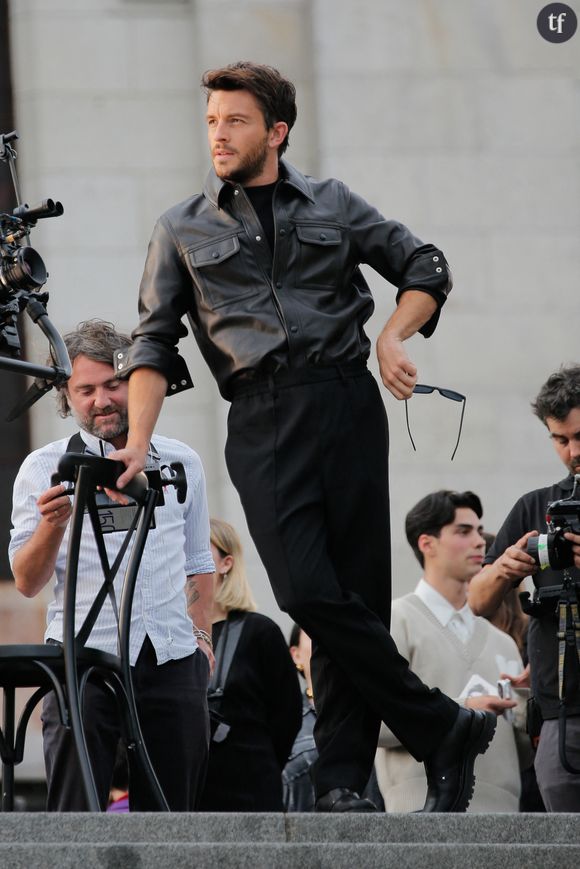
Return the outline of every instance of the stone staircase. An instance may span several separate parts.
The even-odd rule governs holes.
[[[576,869],[580,863],[580,822],[573,814],[471,815],[344,815],[218,814],[128,814],[124,815],[15,813],[0,815],[0,869],[146,869],[347,869],[492,869]]]

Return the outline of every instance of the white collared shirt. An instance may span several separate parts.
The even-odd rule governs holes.
[[[473,634],[475,618],[467,603],[460,610],[456,609],[443,595],[427,582],[422,577],[416,588],[415,593],[440,623],[443,627],[450,628],[463,643],[469,642]]]
[[[214,567],[209,542],[209,520],[203,469],[199,456],[184,443],[155,434],[152,441],[163,466],[178,461],[184,465],[187,481],[187,492],[184,504],[178,504],[176,489],[170,485],[163,489],[165,504],[155,509],[156,527],[149,531],[135,589],[130,630],[130,663],[135,663],[146,635],[150,638],[156,652],[158,665],[194,653],[197,644],[187,612],[184,588],[187,575],[213,573]],[[9,549],[11,564],[15,553],[30,539],[41,517],[35,500],[51,485],[50,479],[67,447],[69,438],[64,438],[31,453],[22,464],[14,485],[11,539]],[[79,630],[103,581],[102,569],[89,517],[85,515],[79,559],[77,587],[75,633]],[[48,608],[45,638],[61,641],[66,560],[70,530],[69,522],[56,561],[54,597]],[[117,624],[111,603],[107,598],[86,645],[117,654]],[[83,431],[81,435],[89,453],[106,456],[115,449],[111,444]],[[113,563],[125,533],[117,532],[103,535],[109,562]],[[118,601],[129,552],[126,553],[115,579],[115,590]]]

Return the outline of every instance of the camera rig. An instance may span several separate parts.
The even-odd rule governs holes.
[[[48,198],[32,208],[21,200],[15,165],[16,152],[11,144],[19,138],[16,131],[0,134],[0,160],[9,164],[17,205],[11,213],[0,213],[0,369],[35,376],[35,380],[23,397],[6,417],[7,422],[15,419],[54,386],[58,386],[67,381],[71,373],[70,360],[63,339],[49,319],[46,308],[49,296],[47,292],[39,292],[49,276],[40,254],[30,246],[29,233],[38,220],[62,215],[64,211],[62,204]],[[25,310],[33,322],[38,325],[49,341],[54,366],[34,364],[20,359],[21,349],[18,331],[18,318]]]

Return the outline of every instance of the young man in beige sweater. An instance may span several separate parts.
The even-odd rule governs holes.
[[[506,674],[514,676],[522,671],[523,664],[515,642],[484,619],[474,616],[466,603],[469,580],[481,569],[485,546],[481,524],[482,509],[480,499],[471,492],[460,493],[440,491],[424,497],[408,514],[406,520],[407,538],[424,570],[424,575],[414,592],[393,602],[391,632],[401,654],[408,660],[413,671],[428,684],[435,685],[466,707],[491,711],[499,717],[496,735],[486,755],[477,759],[475,790],[469,812],[518,812],[520,777],[514,727],[523,727],[524,698],[514,694],[514,699],[502,699],[495,693],[498,679]],[[376,761],[378,779],[388,813],[415,811],[422,807],[425,788],[425,770],[403,747],[391,731],[383,724]]]

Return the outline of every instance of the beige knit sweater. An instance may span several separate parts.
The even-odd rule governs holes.
[[[459,697],[471,676],[477,673],[494,686],[501,672],[519,673],[524,667],[517,646],[511,637],[496,628],[483,618],[476,618],[472,638],[465,644],[448,628],[443,627],[418,596],[413,593],[393,601],[391,632],[400,652],[409,662],[412,670],[430,687],[437,687],[460,703]],[[500,715],[494,740],[485,755],[478,757],[475,768],[476,776],[475,791],[468,812],[517,812],[520,790],[520,772],[514,727],[524,730],[525,698],[521,692],[513,726]],[[423,763],[417,763],[388,728],[383,724],[376,759],[377,776],[387,812],[410,812],[423,808],[426,792],[426,779]]]

